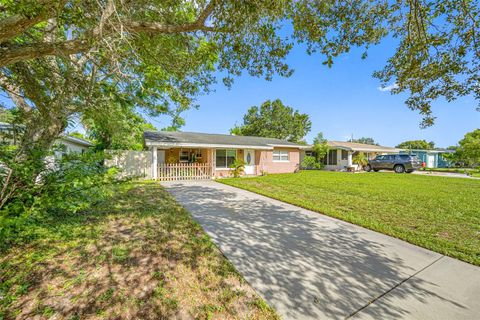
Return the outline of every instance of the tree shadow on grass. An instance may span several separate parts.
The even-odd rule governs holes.
[[[385,237],[347,223],[289,205],[232,187],[211,183],[169,183],[166,188],[188,209],[245,279],[285,318],[297,319],[346,318],[423,268],[436,261],[441,256],[395,239],[385,241]],[[374,311],[374,318],[394,318],[411,316],[408,306],[398,305],[378,306]],[[462,304],[442,297],[431,291],[422,291],[415,296],[422,303],[431,298],[442,300],[452,308],[465,309]],[[402,288],[393,293],[400,299],[412,293]],[[408,282],[420,287],[426,281],[412,277]]]
[[[22,319],[58,317],[66,319],[104,318],[117,319],[142,319],[193,318],[192,314],[201,315],[202,301],[210,300],[203,295],[210,294],[211,304],[216,308],[223,306],[220,297],[224,289],[231,289],[224,282],[234,271],[218,252],[198,224],[192,221],[190,215],[158,185],[149,185],[147,189],[141,185],[127,191],[121,190],[111,198],[82,214],[51,219],[36,227],[42,230],[42,236],[21,248],[13,248],[0,262],[0,280],[10,283],[2,289],[14,300],[5,302],[0,312],[4,312],[7,319],[13,318]],[[190,281],[202,290],[208,284],[210,292],[196,291],[188,287],[181,288]],[[253,297],[251,288],[248,298],[239,297],[236,301],[244,304]],[[20,282],[26,285],[25,292],[17,293]],[[226,275],[216,277],[212,274],[226,269]],[[212,283],[205,283],[204,275],[210,277]],[[189,299],[198,301],[181,304]]]

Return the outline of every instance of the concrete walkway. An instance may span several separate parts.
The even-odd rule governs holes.
[[[254,288],[285,319],[341,319],[350,317],[356,319],[480,319],[480,268],[441,255],[396,239],[310,211],[246,191],[211,181],[207,182],[164,183],[168,191],[175,196],[180,203],[189,210],[235,267]]]

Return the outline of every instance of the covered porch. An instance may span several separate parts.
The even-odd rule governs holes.
[[[152,179],[162,181],[197,180],[207,180],[222,177],[230,176],[232,170],[230,167],[237,158],[243,160],[245,164],[244,173],[248,175],[252,175],[256,174],[255,154],[255,149],[241,148],[222,148],[190,146],[184,146],[180,147],[174,146],[170,147],[164,146],[150,146],[150,150],[152,158]]]

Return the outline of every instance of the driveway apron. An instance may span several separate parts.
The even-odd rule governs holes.
[[[211,181],[196,182],[173,182],[163,183],[167,190],[191,213],[235,267],[261,296],[285,319],[342,319],[346,318],[363,319],[480,319],[480,268],[410,244],[400,240],[354,225],[250,192]]]

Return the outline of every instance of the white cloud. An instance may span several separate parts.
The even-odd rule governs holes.
[[[382,92],[389,92],[393,90],[393,89],[397,89],[398,87],[399,86],[395,83],[392,84],[385,87],[378,87],[378,91],[379,90]]]

